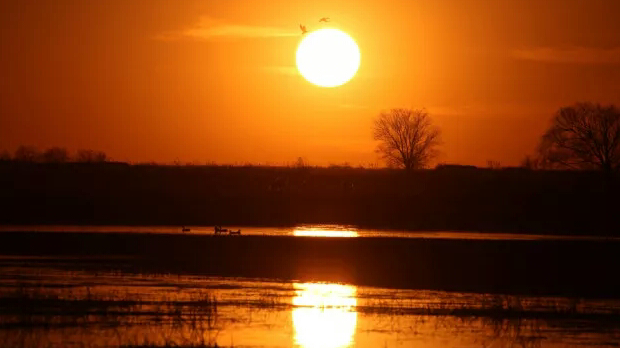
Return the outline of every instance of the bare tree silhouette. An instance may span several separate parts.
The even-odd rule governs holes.
[[[522,160],[520,163],[519,167],[525,169],[532,170],[543,169],[538,158],[533,156],[526,155]]]
[[[87,150],[80,150],[77,152],[76,161],[79,162],[91,163],[94,162],[104,162],[108,160],[107,155],[103,152],[99,151]]]
[[[53,147],[46,150],[41,156],[42,162],[55,163],[66,163],[69,159],[68,151],[64,148],[57,147]]]
[[[376,150],[387,163],[389,165],[404,168],[408,170],[422,168],[426,167],[429,163],[438,153],[436,148],[440,143],[440,132],[439,128],[433,125],[431,119],[425,109],[407,109],[397,108],[389,111],[380,113],[378,117],[374,120],[373,135],[373,139],[380,142]]]
[[[0,152],[0,161],[9,161],[11,160],[11,156],[9,152],[5,150]]]
[[[578,103],[574,105],[559,109],[554,118],[550,127],[543,136],[538,151],[543,164],[550,167],[581,169],[598,169],[608,172],[620,169],[620,111],[613,105],[606,106],[590,103]]]
[[[26,146],[22,145],[15,151],[14,158],[15,161],[32,162],[38,161],[40,159],[41,155],[39,151],[35,147],[31,146]]]
[[[493,160],[487,160],[487,168],[490,169],[494,170],[498,170],[502,169],[502,167],[501,162]]]
[[[298,157],[296,161],[294,162],[293,167],[298,168],[305,168],[309,167],[308,161],[302,157]]]

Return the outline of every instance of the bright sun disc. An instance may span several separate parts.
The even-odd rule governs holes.
[[[356,43],[349,35],[338,29],[322,29],[307,33],[299,45],[296,55],[296,62],[298,70],[305,79],[316,85],[324,87],[334,87],[339,86],[347,82],[354,76],[358,69],[360,64],[360,52]]]

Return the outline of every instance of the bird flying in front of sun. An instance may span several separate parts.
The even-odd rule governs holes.
[[[297,49],[296,56],[296,62],[298,70],[305,79],[314,84],[323,87],[334,87],[339,86],[349,81],[356,73],[360,65],[360,53],[359,48],[355,41],[347,34],[341,30],[329,28],[304,33],[303,38]]]

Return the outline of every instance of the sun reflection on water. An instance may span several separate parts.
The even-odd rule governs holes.
[[[324,226],[320,226],[316,227],[298,227],[292,232],[296,236],[301,236],[324,237],[358,237],[358,233],[354,229],[344,228],[337,226],[330,226],[332,227]]]
[[[295,345],[306,348],[340,348],[352,346],[354,342],[354,335],[357,323],[357,314],[355,307],[357,303],[356,294],[356,287],[347,285],[316,283],[294,283],[296,295],[293,299],[292,319],[295,332]]]

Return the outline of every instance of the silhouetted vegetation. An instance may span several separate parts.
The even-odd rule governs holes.
[[[343,224],[382,228],[399,228],[415,230],[463,230],[595,235],[618,234],[620,223],[616,216],[620,203],[617,199],[620,189],[617,176],[611,181],[602,180],[603,173],[596,171],[534,171],[517,168],[507,168],[494,170],[450,165],[439,166],[436,170],[403,171],[399,170],[350,168],[282,167],[178,166],[138,165],[110,162],[99,164],[77,163],[55,164],[15,162],[4,162],[0,167],[0,199],[8,203],[0,212],[0,223],[25,224],[49,223],[65,224],[215,225],[268,226],[303,224]]]
[[[523,160],[521,161],[520,166],[521,168],[531,170],[543,169],[539,158],[537,157],[531,156],[527,155],[529,156],[525,156]]]
[[[42,161],[48,163],[64,163],[68,161],[69,159],[69,155],[67,150],[63,148],[55,147],[53,147],[43,152],[42,157]]]
[[[255,332],[282,332],[272,324],[290,320],[288,316],[278,319],[278,313],[305,308],[330,311],[341,309],[360,313],[378,328],[388,322],[391,333],[400,333],[433,336],[438,332],[459,337],[470,333],[468,338],[483,346],[503,346],[536,347],[536,342],[545,341],[578,342],[577,335],[583,335],[593,342],[617,342],[620,319],[619,303],[614,300],[558,297],[460,293],[425,291],[396,291],[380,288],[358,288],[356,304],[340,306],[337,301],[326,303],[320,301],[298,304],[293,299],[300,294],[289,282],[240,280],[223,283],[218,279],[193,275],[122,272],[103,268],[107,265],[103,262],[99,268],[90,268],[92,259],[73,258],[68,266],[56,258],[24,259],[0,260],[0,267],[7,266],[13,270],[4,275],[4,286],[0,291],[0,341],[4,347],[52,347],[55,338],[66,330],[80,334],[63,336],[62,346],[149,347],[210,347],[235,346],[237,341],[230,338],[258,326],[266,328]],[[307,267],[308,263],[298,263],[297,266]],[[396,269],[391,275],[400,276]],[[49,269],[54,271],[50,278]]]
[[[608,172],[620,170],[620,111],[614,105],[606,106],[589,103],[578,103],[573,106],[561,108],[554,117],[552,124],[543,137],[539,147],[540,159],[549,167],[555,167],[577,169],[598,169]]]
[[[0,291],[0,342],[7,347],[26,347],[57,346],[52,344],[41,345],[50,338],[52,330],[61,330],[69,327],[86,331],[92,330],[91,340],[95,337],[95,343],[102,343],[96,341],[97,334],[105,330],[116,330],[116,342],[102,345],[95,344],[91,346],[141,347],[217,347],[213,332],[217,332],[217,300],[208,292],[193,292],[174,297],[159,296],[156,300],[133,294],[121,294],[111,291],[91,293],[90,288],[86,288],[86,292],[76,291],[70,287],[58,290],[44,286],[43,284],[21,284],[13,291]],[[123,334],[125,327],[150,326],[155,328],[157,335],[142,335]],[[29,340],[19,337],[25,333],[35,336]],[[61,346],[70,345],[71,339],[66,337]],[[79,340],[84,345],[83,336]]]
[[[99,163],[104,162],[108,159],[106,154],[105,153],[100,151],[86,150],[78,150],[76,158],[76,162],[91,163]]]
[[[439,144],[440,140],[440,129],[433,125],[429,116],[425,110],[413,109],[393,109],[388,112],[382,112],[374,122],[373,135],[374,139],[380,142],[377,148],[377,152],[386,162],[390,166],[404,168],[408,170],[425,168],[429,163],[437,154],[436,148]]]
[[[0,152],[0,161],[6,162],[10,161],[36,163],[62,163],[71,162],[94,163],[101,163],[110,160],[104,152],[91,150],[78,150],[74,157],[72,156],[66,148],[58,147],[52,147],[42,151],[33,146],[21,145],[15,152],[13,158],[8,151],[4,151]]]
[[[40,153],[36,148],[37,147],[29,146],[21,146],[15,151],[14,158],[12,158],[16,161],[29,162],[33,162],[37,161],[41,158],[41,154]]]

